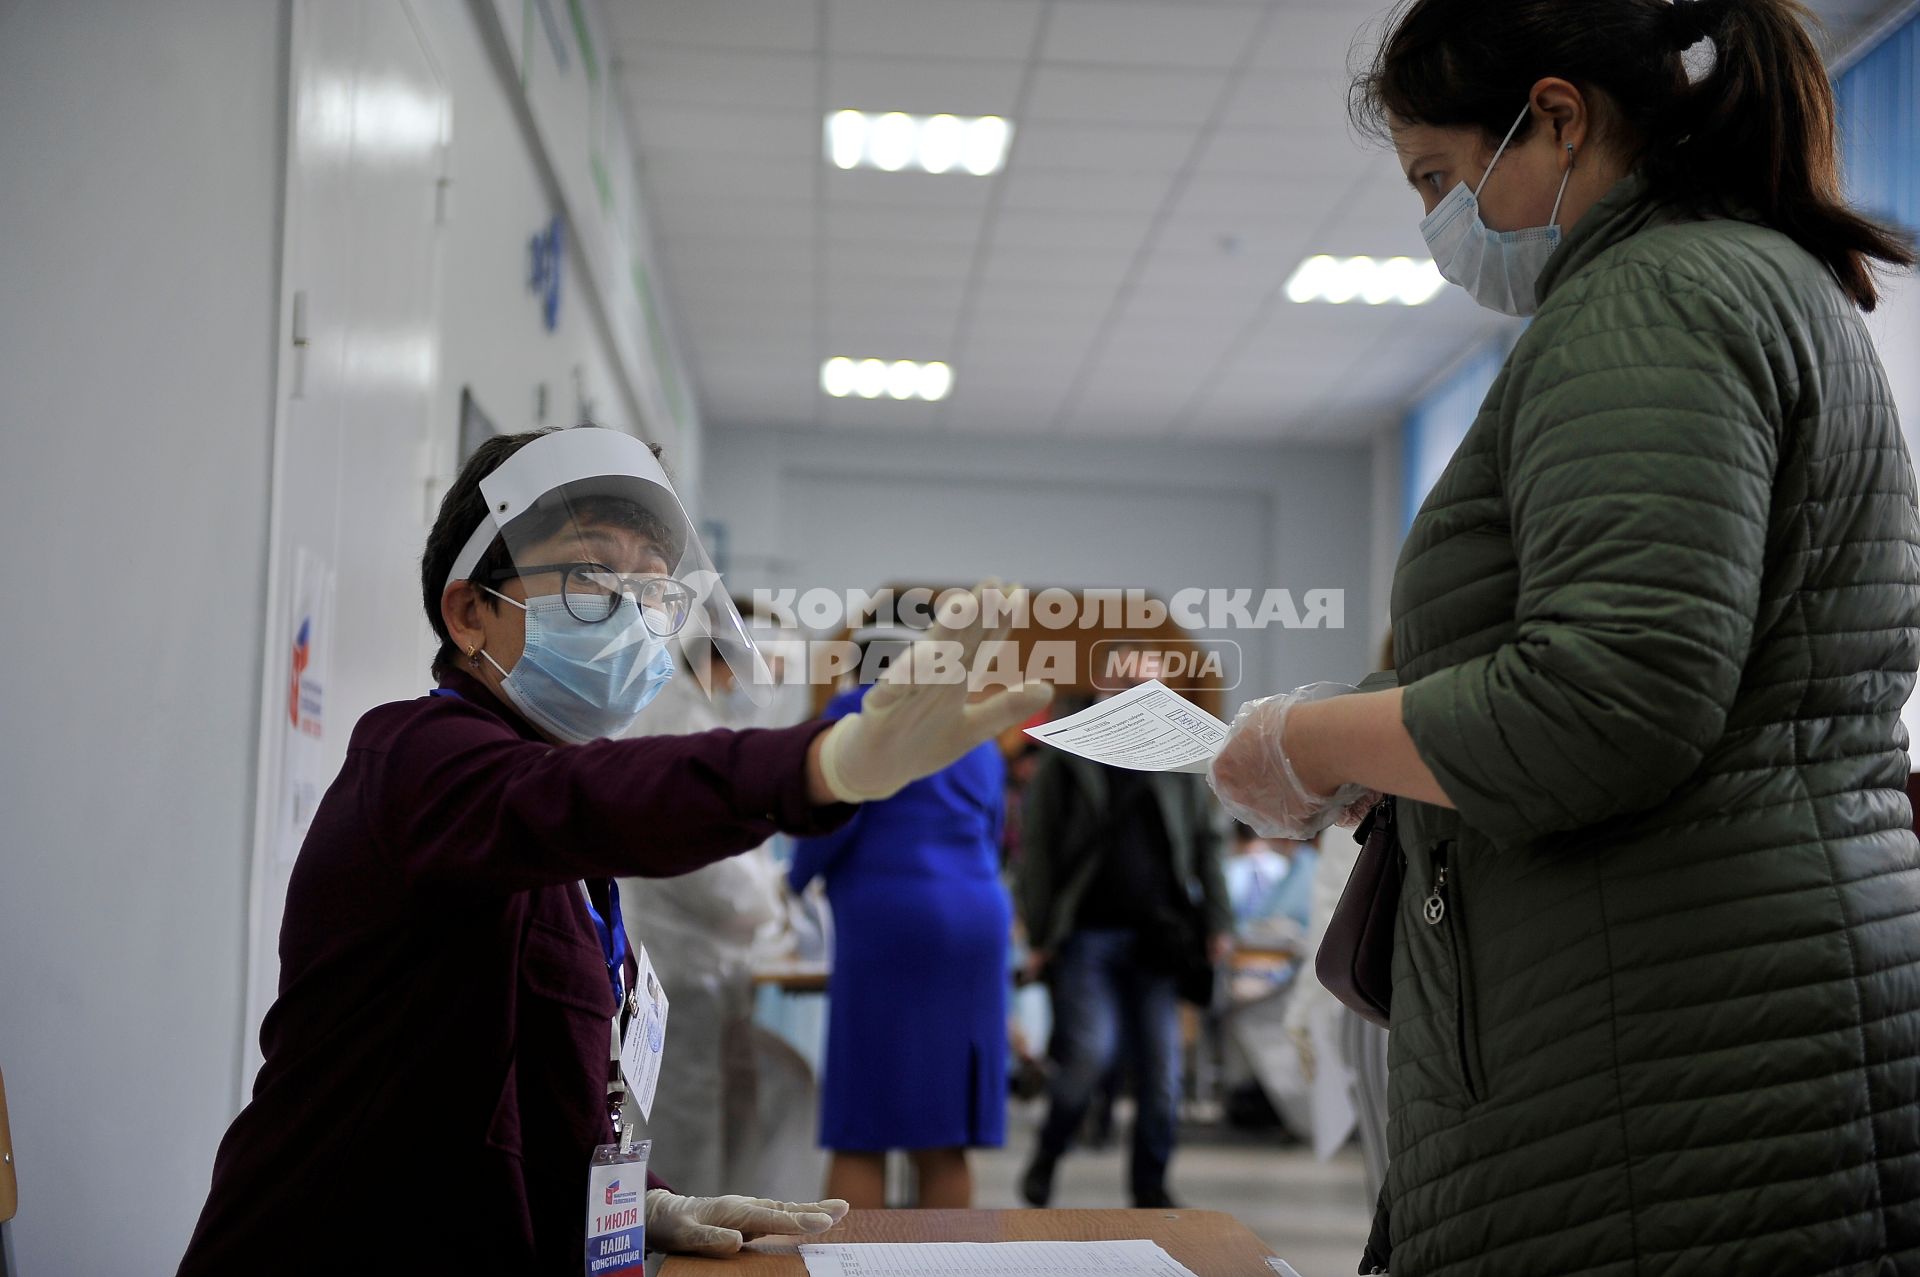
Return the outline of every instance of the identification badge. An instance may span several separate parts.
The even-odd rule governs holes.
[[[660,1072],[668,1007],[668,1000],[643,945],[637,959],[639,977],[629,996],[630,1013],[621,1051],[621,1069],[631,1096],[644,1118],[649,1120]]]
[[[643,1272],[645,1261],[645,1197],[650,1141],[633,1142],[631,1124],[624,1131],[621,1143],[596,1147],[590,1166],[585,1262],[585,1272],[590,1275]]]

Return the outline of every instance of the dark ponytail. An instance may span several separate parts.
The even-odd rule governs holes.
[[[1595,107],[1596,127],[1623,153],[1636,159],[1656,197],[1700,215],[1750,215],[1786,234],[1825,264],[1856,304],[1870,311],[1878,301],[1873,262],[1905,268],[1916,261],[1909,239],[1850,208],[1841,195],[1834,95],[1802,5],[1795,0],[1410,0],[1395,14],[1370,68],[1355,80],[1351,104],[1357,124],[1381,137],[1397,122],[1476,127],[1493,139],[1504,134],[1536,81],[1555,75],[1606,98]],[[1686,51],[1711,40],[1712,62],[1697,80],[1688,75]]]

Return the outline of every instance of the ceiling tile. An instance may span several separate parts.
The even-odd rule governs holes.
[[[1243,251],[1233,254],[1177,255],[1161,251],[1151,256],[1134,277],[1134,291],[1136,295],[1157,298],[1170,306],[1181,306],[1184,300],[1221,295],[1248,297],[1269,293],[1291,275],[1301,256],[1296,252],[1257,254]]]
[[[898,307],[905,303],[956,313],[964,298],[965,282],[959,279],[922,281],[912,281],[878,275],[868,276],[842,272],[826,280],[824,296],[830,311],[837,312],[846,308],[888,309]]]
[[[899,401],[883,396],[872,401],[852,397],[841,399],[825,398],[822,407],[822,420],[828,427],[894,431],[902,433],[925,433],[932,428],[941,405],[917,401]],[[856,512],[849,512],[849,518],[855,517]]]
[[[1157,439],[1167,437],[1173,424],[1173,413],[1165,410],[1143,411],[1133,407],[1115,406],[1077,406],[1055,420],[1054,432],[1067,437],[1097,436],[1101,438]]]
[[[1351,132],[1347,109],[1349,80],[1340,71],[1300,72],[1278,72],[1255,69],[1240,77],[1221,116],[1220,125],[1230,128],[1295,129],[1305,136],[1322,137],[1330,153],[1361,146]]]
[[[1348,66],[1352,55],[1366,55],[1377,38],[1380,9],[1373,5],[1307,5],[1291,2],[1280,7],[1254,51],[1253,64],[1258,67],[1312,71]]]
[[[827,11],[831,44],[835,54],[866,54],[886,56],[930,56],[1024,60],[1031,55],[1042,12],[1041,0],[967,0],[963,5],[949,0],[831,0]]]
[[[910,114],[1015,115],[1025,68],[1019,62],[895,57],[835,56],[829,59],[827,71],[827,110],[850,108],[870,112],[902,111]]]
[[[1068,210],[1108,213],[1148,212],[1162,205],[1173,182],[1167,174],[1110,174],[1012,170],[1006,176],[1002,204],[1005,209]]]
[[[809,54],[785,53],[728,52],[657,46],[622,55],[616,66],[630,99],[637,105],[660,101],[679,106],[709,105],[738,109],[767,108],[798,115],[812,115],[818,98],[817,59]]]
[[[1052,10],[1041,56],[1051,62],[1084,62],[1111,65],[1229,67],[1241,58],[1260,25],[1262,14],[1258,9],[1201,7],[1187,4],[1105,0],[1058,0]]]
[[[651,0],[643,4],[615,2],[604,6],[614,45],[618,51],[643,51],[666,43],[736,49],[812,52],[818,47],[818,20],[815,6],[784,0]]]
[[[690,324],[729,320],[735,316],[775,320],[784,325],[803,325],[810,323],[816,306],[816,292],[810,279],[795,279],[773,276],[710,272],[703,276],[704,286],[689,295],[676,298],[679,312]]]
[[[1065,391],[982,390],[970,391],[957,385],[941,419],[943,428],[966,434],[1034,434],[1045,430],[1065,402]]]
[[[712,235],[750,238],[798,245],[811,244],[814,232],[814,216],[811,204],[689,201],[658,201],[649,213],[664,254],[671,256],[671,244],[682,235]]]
[[[824,253],[823,262],[831,281],[859,275],[916,280],[931,278],[965,278],[972,266],[975,250],[972,244],[930,244],[880,240],[850,241],[831,242]]]
[[[952,362],[954,322],[952,313],[937,313],[927,307],[898,312],[872,311],[855,318],[831,320],[824,325],[825,353],[858,359],[877,358],[890,361],[904,358],[922,362],[937,360]]]
[[[1010,162],[1014,171],[1048,170],[1128,173],[1135,172],[1172,173],[1191,157],[1198,134],[1198,128],[1107,127],[1042,120],[1032,122],[1017,130]]]
[[[1018,334],[1011,330],[974,334],[956,356],[956,366],[979,372],[987,372],[997,379],[1030,377],[1034,378],[1068,380],[1090,350],[1094,325],[1055,327],[1030,334]]]
[[[899,205],[874,205],[851,203],[837,203],[830,206],[824,221],[824,230],[830,241],[864,242],[869,241],[937,245],[976,245],[980,242],[984,225],[983,208],[950,209]]]
[[[695,310],[682,310],[682,325],[689,337],[689,344],[697,351],[710,347],[742,347],[760,350],[784,347],[805,339],[810,329],[811,316],[807,313],[784,315],[774,311],[756,312],[740,307],[733,307],[722,313],[711,314]]]
[[[822,125],[809,112],[803,115],[773,110],[747,111],[716,107],[685,107],[656,101],[634,106],[628,120],[643,154],[655,155],[671,152],[690,152],[756,159],[766,158],[819,159],[823,146]]]
[[[969,363],[983,362],[996,367],[1053,368],[1077,363],[1091,346],[1093,336],[1104,316],[1103,312],[1051,315],[1010,315],[982,323],[978,312],[957,353]]]
[[[1498,324],[1453,289],[1425,308],[1303,307],[1284,302],[1279,286],[1310,251],[1422,254],[1417,209],[1381,148],[1354,135],[1346,118],[1346,46],[1378,6],[1366,0],[1053,0],[991,0],[610,0],[616,68],[667,288],[708,420],[735,423],[1110,436],[1351,441],[1352,432],[1389,419],[1447,361]],[[1017,126],[1007,172],[992,179],[836,170],[822,158],[822,111],[826,106],[1010,114]],[[957,369],[955,397],[943,405],[827,401],[818,391],[819,359],[831,355],[948,360]],[[1828,11],[1872,0],[1824,0]]]
[[[1175,294],[1133,292],[1112,317],[1112,341],[1151,337],[1159,341],[1176,340],[1188,348],[1223,349],[1259,314],[1264,301],[1263,291],[1249,290],[1238,293],[1221,291]]]
[[[1200,148],[1193,167],[1198,174],[1284,179],[1295,182],[1317,179],[1329,173],[1344,174],[1353,168],[1344,145],[1330,145],[1328,138],[1281,127],[1224,127],[1213,130]]]
[[[1107,125],[1136,124],[1167,127],[1200,124],[1208,118],[1223,87],[1223,72],[1177,71],[1049,64],[1038,68],[1024,112],[1028,120],[1076,121]]]
[[[983,280],[989,282],[1032,282],[1044,284],[1096,285],[1116,283],[1125,273],[1132,256],[1131,252],[1074,252],[1031,249],[998,248],[989,255],[982,272]]]
[[[830,206],[849,205],[860,207],[917,207],[943,210],[951,214],[979,214],[990,200],[994,182],[966,175],[917,173],[827,169],[824,190]]]
[[[673,274],[699,278],[711,285],[737,280],[779,286],[811,283],[814,270],[814,252],[811,244],[791,241],[771,241],[745,237],[689,234],[674,236],[670,247],[662,256],[665,265]]]
[[[1010,208],[1001,210],[992,223],[991,246],[1013,248],[1091,249],[1097,251],[1129,252],[1142,245],[1153,224],[1152,214],[1145,210],[1086,213],[1052,209]]]
[[[673,203],[721,206],[734,203],[786,203],[805,211],[813,197],[817,164],[806,159],[766,159],[744,164],[732,156],[676,151],[663,151],[646,155],[641,170],[644,187],[650,191],[670,191]]]

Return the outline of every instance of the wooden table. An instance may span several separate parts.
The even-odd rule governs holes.
[[[828,987],[829,970],[825,963],[812,962],[783,961],[766,964],[755,968],[751,974],[755,987],[774,987],[788,993],[825,993]]]
[[[988,1211],[932,1210],[856,1211],[839,1227],[808,1241],[836,1242],[1033,1241],[1053,1240],[1081,1241],[1147,1238],[1157,1242],[1199,1277],[1274,1277],[1265,1260],[1272,1252],[1234,1217],[1217,1211],[1179,1210],[1034,1210]],[[806,1271],[794,1238],[756,1241],[737,1256],[724,1260],[669,1257],[659,1277],[804,1277]]]

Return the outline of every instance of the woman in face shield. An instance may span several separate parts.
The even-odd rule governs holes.
[[[823,834],[851,817],[855,803],[887,796],[1033,713],[1048,689],[1017,688],[970,700],[965,682],[927,676],[986,641],[985,608],[963,609],[922,654],[858,716],[778,730],[618,739],[674,669],[668,645],[688,633],[717,646],[749,681],[765,675],[653,452],[629,435],[583,427],[497,438],[478,449],[444,499],[421,564],[427,617],[441,641],[430,695],[373,709],[356,724],[343,768],[320,805],[290,880],[280,939],[280,993],[262,1025],[263,1068],[218,1152],[211,1191],[180,1271],[224,1274],[269,1259],[276,1271],[333,1272],[416,1266],[422,1271],[579,1273],[584,1265],[590,1158],[614,1139],[625,1089],[616,1055],[639,981],[611,878],[679,874],[756,846],[773,833]],[[845,1204],[678,1197],[651,1179],[643,1201],[647,1248],[724,1255],[757,1234],[821,1232],[844,1214]]]

